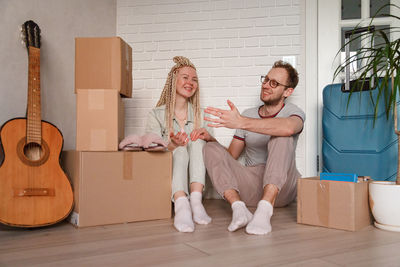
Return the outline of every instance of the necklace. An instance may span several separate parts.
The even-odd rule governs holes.
[[[179,121],[184,123],[185,125],[187,121],[187,113],[185,113],[184,117],[179,117],[175,111],[175,116],[178,120]]]

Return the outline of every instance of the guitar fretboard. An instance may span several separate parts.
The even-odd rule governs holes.
[[[27,113],[27,143],[34,143],[41,144],[41,104],[40,97],[41,99],[40,86],[40,49],[35,47],[29,46],[29,57],[28,80],[28,90]]]

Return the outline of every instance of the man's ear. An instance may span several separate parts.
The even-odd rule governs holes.
[[[286,89],[283,94],[285,98],[289,97],[294,91],[294,90],[295,89],[290,87]]]

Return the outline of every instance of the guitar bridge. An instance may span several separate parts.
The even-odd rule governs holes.
[[[25,188],[21,189],[14,189],[14,196],[21,197],[40,196],[55,196],[55,190],[50,188]]]

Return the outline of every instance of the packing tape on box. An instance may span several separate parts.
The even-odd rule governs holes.
[[[327,182],[320,181],[317,186],[317,213],[319,220],[320,224],[324,226],[330,226],[330,192],[329,183]]]
[[[123,152],[123,179],[126,180],[132,180],[133,178],[133,152]]]

